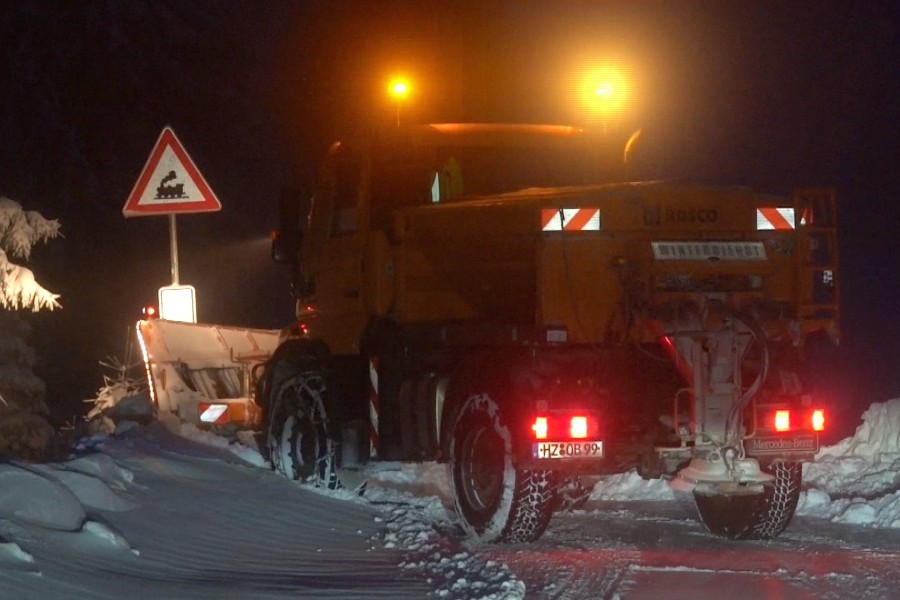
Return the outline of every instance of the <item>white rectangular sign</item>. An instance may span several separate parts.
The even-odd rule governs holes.
[[[160,318],[167,320],[193,323],[197,323],[196,312],[196,300],[195,287],[188,285],[173,285],[160,288],[158,293]]]
[[[766,260],[766,252],[762,242],[749,242],[683,241],[666,241],[664,242],[652,242],[654,258],[658,260],[686,260],[761,261]]]

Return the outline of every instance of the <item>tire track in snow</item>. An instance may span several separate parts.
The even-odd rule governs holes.
[[[576,549],[534,550],[524,548],[505,552],[486,551],[479,554],[493,556],[495,560],[504,562],[525,584],[526,598],[564,600],[596,599],[601,600],[614,598],[622,583],[629,575],[634,564],[638,563],[637,552],[622,550]]]
[[[813,519],[799,519],[777,540],[735,542],[710,536],[699,522],[684,517],[666,503],[632,503],[631,510],[613,502],[600,510],[556,514],[545,537],[531,545],[482,547],[477,553],[505,563],[526,584],[528,599],[647,598],[688,599],[719,598],[738,593],[748,600],[780,597],[799,599],[893,598],[900,587],[900,540],[893,531],[875,531],[833,524]]]
[[[433,590],[432,596],[446,600],[518,600],[524,597],[524,586],[503,563],[485,559],[477,554],[469,551],[449,533],[455,528],[446,521],[446,511],[437,497],[418,498],[406,493],[391,492],[386,494],[382,491],[375,490],[367,496],[386,509],[387,521],[385,544],[389,547],[404,548],[405,554],[401,567],[411,572],[421,573]]]
[[[623,581],[627,581],[634,566],[640,562],[640,552],[631,545],[617,540],[614,531],[607,531],[607,536],[597,535],[597,519],[581,510],[573,513],[562,513],[555,515],[547,532],[539,541],[531,544],[483,546],[478,549],[479,554],[506,564],[514,574],[525,582],[527,599],[579,600],[588,598],[601,600],[616,598]]]

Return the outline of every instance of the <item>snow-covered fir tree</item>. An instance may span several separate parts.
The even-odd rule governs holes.
[[[60,236],[58,221],[45,219],[39,212],[23,210],[20,204],[7,198],[0,198],[0,456],[7,455],[27,459],[40,459],[45,453],[54,430],[42,416],[48,412],[44,399],[45,385],[33,372],[35,353],[27,343],[30,327],[17,312],[24,310],[36,311],[59,308],[58,296],[37,283],[33,271],[13,260],[27,260],[34,245]]]

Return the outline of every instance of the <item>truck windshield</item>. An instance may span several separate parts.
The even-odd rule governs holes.
[[[384,147],[373,153],[372,196],[374,207],[388,209],[442,202],[452,202],[490,195],[502,194],[533,188],[550,188],[585,185],[612,181],[612,175],[609,163],[600,153],[588,151],[586,144],[568,141],[552,140],[556,143],[538,146],[423,146]]]

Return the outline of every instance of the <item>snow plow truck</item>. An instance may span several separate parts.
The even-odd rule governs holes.
[[[466,534],[486,542],[529,542],[541,537],[558,503],[556,495],[576,478],[635,470],[647,478],[667,477],[675,490],[693,498],[700,518],[712,533],[734,539],[765,539],[780,535],[793,517],[801,484],[801,464],[816,453],[826,414],[800,381],[804,345],[814,336],[840,340],[835,195],[829,189],[802,189],[780,196],[680,181],[628,182],[626,145],[565,125],[439,124],[398,128],[336,143],[329,149],[312,199],[289,193],[281,197],[279,230],[273,237],[272,258],[289,266],[297,319],[283,331],[255,386],[266,446],[273,467],[288,477],[336,487],[343,473],[361,471],[375,461],[447,461],[455,505]]]

